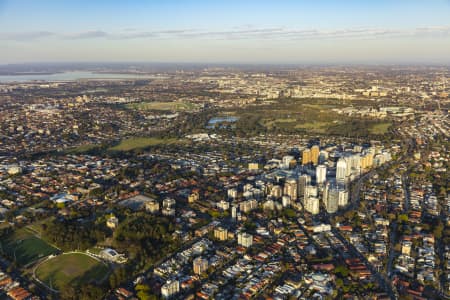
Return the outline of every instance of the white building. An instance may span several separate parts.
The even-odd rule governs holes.
[[[236,189],[234,188],[230,188],[232,189],[228,189],[227,192],[228,198],[232,199],[236,199],[238,195],[238,193]]]
[[[247,248],[252,246],[253,242],[253,237],[251,234],[245,233],[238,233],[238,244],[243,246]]]
[[[305,189],[304,198],[305,199],[309,197],[317,197],[318,195],[318,191],[317,186],[309,185],[307,185]]]
[[[221,200],[221,201],[217,203],[217,207],[220,209],[224,210],[224,211],[228,210],[230,206],[229,204],[230,203],[224,200]]]
[[[207,271],[208,267],[208,260],[201,257],[198,257],[193,260],[193,269],[194,273],[199,275]]]
[[[318,165],[316,169],[316,183],[318,184],[322,184],[326,181],[326,177],[327,167],[324,165]]]
[[[180,290],[179,283],[177,280],[168,280],[161,288],[161,294],[164,299],[167,299],[173,297],[177,294],[178,294]]]
[[[338,202],[338,206],[341,207],[346,206],[348,204],[349,194],[347,190],[339,190]]]
[[[336,170],[336,180],[339,181],[345,181],[347,177],[347,163],[345,159],[344,158],[340,158],[337,163]]]
[[[289,179],[285,182],[284,189],[284,195],[287,195],[291,198],[289,199],[295,200],[297,197],[297,181],[294,179]]]
[[[237,216],[237,208],[234,204],[231,208],[231,218],[234,220],[236,220]]]
[[[310,213],[314,215],[319,213],[320,209],[320,206],[319,199],[315,197],[309,197],[305,199],[305,210]]]

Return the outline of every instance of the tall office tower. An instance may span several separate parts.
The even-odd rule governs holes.
[[[338,205],[339,207],[343,207],[347,205],[348,203],[348,201],[349,195],[347,190],[340,189],[339,191],[338,200]]]
[[[310,163],[311,161],[311,153],[310,149],[305,149],[304,151],[303,149],[302,156],[302,165],[305,165]]]
[[[318,165],[316,169],[316,183],[318,184],[322,184],[326,181],[326,177],[327,167],[324,165]]]
[[[329,189],[330,189],[330,184],[329,182],[325,182],[323,191],[322,196],[322,202],[325,203],[327,201]]]
[[[311,180],[311,178],[310,176],[306,174],[302,174],[298,179],[298,187],[297,192],[298,190],[298,196],[300,197],[304,197],[305,190],[306,186],[310,184]]]
[[[320,208],[319,205],[319,199],[314,197],[308,197],[305,202],[305,210],[314,215],[319,213]]]
[[[335,213],[338,209],[339,195],[339,191],[337,188],[333,187],[334,188],[329,189],[328,193],[327,198],[324,204],[325,204],[326,211],[329,213]]]
[[[309,197],[317,197],[318,193],[318,190],[316,186],[308,185],[305,188],[304,199],[307,199]]]
[[[284,186],[284,195],[288,195],[292,201],[295,201],[297,198],[297,182],[296,180],[291,178],[287,180]]]
[[[274,197],[275,198],[280,198],[282,195],[282,188],[280,186],[276,185],[274,185],[271,190],[270,195]]]
[[[311,162],[315,165],[317,165],[319,161],[319,155],[320,151],[319,146],[315,145],[311,147],[310,152]]]
[[[336,168],[336,180],[339,181],[345,181],[347,177],[347,163],[345,159],[343,158],[339,158]]]

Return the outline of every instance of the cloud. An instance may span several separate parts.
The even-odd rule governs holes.
[[[109,36],[110,35],[106,32],[101,30],[90,30],[92,31],[78,32],[80,33],[67,34],[63,35],[64,38],[69,39],[84,39],[101,38],[105,38]]]
[[[0,40],[7,40],[24,41],[33,40],[50,37],[56,35],[54,32],[44,31],[31,31],[29,32],[8,33],[0,33]]]
[[[441,38],[450,36],[450,26],[437,26],[421,27],[409,29],[373,28],[356,28],[334,29],[302,29],[279,27],[261,28],[257,28],[250,25],[246,25],[241,27],[234,27],[229,30],[216,30],[216,31],[196,29],[180,29],[144,31],[125,29],[119,32],[108,32],[101,30],[93,30],[74,33],[60,33],[45,31],[14,33],[0,33],[0,40],[8,40],[29,41],[51,37],[54,38],[74,40],[85,39],[106,39],[115,40],[138,39],[207,39],[230,40],[262,40],[266,39],[275,40],[306,40],[329,39],[366,39],[389,38],[424,37],[428,37]]]

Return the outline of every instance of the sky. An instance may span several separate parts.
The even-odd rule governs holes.
[[[325,64],[332,63],[387,64],[419,63],[450,64],[450,0],[291,0],[196,0],[165,0],[161,1],[105,0],[0,0],[0,63],[56,62],[155,62],[240,63],[276,63]]]

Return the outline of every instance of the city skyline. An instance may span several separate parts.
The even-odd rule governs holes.
[[[450,14],[450,1],[382,1],[362,3],[355,1],[321,1],[315,4],[304,1],[248,1],[241,3],[237,1],[218,2],[198,1],[131,1],[124,3],[117,1],[99,1],[93,4],[86,1],[69,2],[45,1],[0,1],[0,58],[0,64],[36,62],[106,61],[190,62],[225,63],[349,63],[373,64],[420,63],[450,64],[450,23],[447,19]]]

